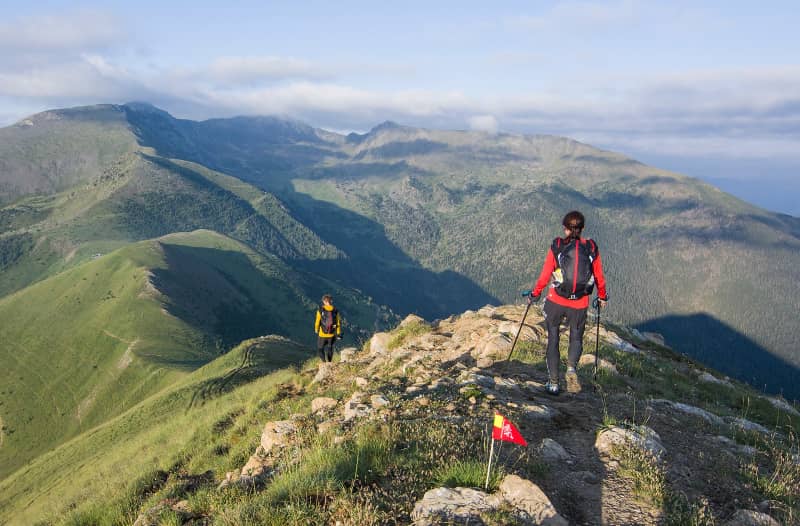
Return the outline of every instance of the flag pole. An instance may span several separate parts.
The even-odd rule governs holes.
[[[485,489],[488,490],[491,469],[491,465],[493,457],[494,443],[495,441],[493,437],[491,440],[490,454],[489,461],[487,469],[487,475],[485,485]]]

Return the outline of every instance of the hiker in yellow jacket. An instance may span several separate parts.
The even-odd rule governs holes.
[[[318,350],[321,359],[325,362],[331,362],[333,357],[334,347],[335,340],[341,337],[341,326],[339,312],[333,305],[332,295],[327,294],[322,297],[322,305],[317,310],[315,322],[315,331],[318,336]]]

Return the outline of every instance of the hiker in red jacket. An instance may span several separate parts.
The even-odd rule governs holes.
[[[565,237],[555,239],[548,253],[540,275],[529,297],[529,302],[535,302],[539,300],[544,289],[552,279],[543,309],[548,336],[546,358],[549,380],[546,386],[547,392],[554,395],[559,393],[558,373],[559,369],[559,331],[562,320],[566,319],[570,329],[566,379],[568,393],[578,393],[581,389],[576,370],[583,348],[583,339],[590,296],[596,284],[598,291],[598,307],[605,307],[608,298],[599,249],[593,240],[580,237],[586,221],[582,213],[572,210],[563,219]]]

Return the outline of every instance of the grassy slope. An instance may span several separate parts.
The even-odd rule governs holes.
[[[118,106],[101,105],[69,110],[54,110],[32,116],[13,126],[0,129],[0,203],[6,203],[26,194],[35,193],[49,193],[62,190],[91,179],[119,157],[137,148],[135,138],[130,132],[124,114]]]
[[[200,436],[205,440],[201,446],[211,446],[217,438],[212,429],[225,430],[225,417],[232,413],[236,415],[254,399],[260,399],[292,376],[293,368],[278,370],[307,359],[312,352],[307,348],[280,338],[271,337],[267,339],[250,340],[102,425],[88,430],[61,446],[43,455],[27,466],[0,482],[0,522],[7,524],[30,524],[46,516],[61,515],[71,504],[87,500],[103,501],[123,491],[134,479],[155,468],[168,469],[180,460],[179,453]],[[253,433],[259,434],[256,427],[241,430],[242,449],[233,444],[230,451],[211,460],[231,470],[250,454]]]
[[[333,291],[348,321],[347,338],[353,340],[361,327],[372,328],[376,309],[355,292],[339,289],[323,280],[294,272],[276,259],[258,255],[240,243],[212,232],[201,231],[190,234],[174,234],[155,241],[141,242],[67,271],[0,300],[0,316],[5,321],[0,330],[3,360],[10,365],[0,373],[0,410],[7,433],[0,454],[0,471],[4,476],[41,452],[117,414],[209,360],[238,341],[261,334],[278,333],[311,343],[314,299],[325,290]]]

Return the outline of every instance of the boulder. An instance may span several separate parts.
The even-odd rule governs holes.
[[[271,421],[266,424],[262,433],[260,444],[263,449],[263,456],[270,455],[274,450],[278,450],[291,444],[295,435],[299,430],[294,420]]]
[[[486,357],[493,358],[506,359],[511,349],[511,339],[505,335],[499,334],[487,338],[483,343],[479,342],[472,353],[473,357],[477,359]]]
[[[598,368],[605,370],[615,375],[619,374],[614,364],[611,362],[601,357],[598,362]],[[594,354],[583,354],[579,360],[579,367],[587,366],[594,367],[596,358]]]
[[[518,341],[537,341],[539,338],[535,330],[527,324],[523,325],[521,331],[519,322],[505,321],[498,324],[498,333],[506,335],[512,339],[516,336],[518,330],[520,331]]]
[[[750,510],[739,510],[725,523],[725,526],[780,526],[780,523],[767,514]]]
[[[341,350],[339,354],[340,358],[340,361],[345,363],[353,361],[358,352],[358,349],[354,347],[348,347]]]
[[[729,417],[725,419],[731,426],[747,431],[751,431],[760,433],[765,434],[770,434],[770,431],[768,429],[761,425],[741,417]]]
[[[369,382],[366,378],[360,377],[356,377],[354,380],[355,384],[360,388],[363,388],[367,386]]]
[[[655,431],[648,427],[643,425],[637,425],[628,427],[615,426],[605,429],[598,434],[595,443],[595,449],[602,455],[609,458],[614,458],[618,455],[614,451],[616,447],[634,447],[647,452],[657,460],[661,459],[666,451],[659,436]]]
[[[560,516],[545,493],[535,484],[516,475],[507,475],[500,484],[499,494],[505,501],[514,506],[521,517],[535,524],[545,524],[549,526],[568,526],[568,522]]]
[[[338,400],[328,397],[320,397],[314,399],[311,403],[311,409],[312,413],[316,413],[327,410],[335,408],[338,403]]]
[[[557,413],[557,411],[545,405],[539,404],[530,403],[521,405],[521,409],[525,412],[525,418],[538,419],[552,419]]]
[[[442,488],[434,488],[425,493],[422,499],[415,504],[411,517],[415,526],[429,526],[454,523],[483,524],[478,517],[481,512],[487,512],[495,509],[495,504],[486,493],[470,488]]]
[[[686,404],[663,399],[654,399],[650,401],[650,405],[658,405],[669,408],[687,414],[700,417],[710,424],[715,425],[723,425],[724,421],[721,417],[700,408]]]
[[[377,394],[371,396],[370,401],[373,408],[376,409],[389,405],[389,401],[382,395]]]
[[[372,408],[368,405],[362,402],[362,394],[356,391],[344,405],[344,420],[349,421],[358,418],[362,418],[368,416],[372,413]]]
[[[557,442],[555,440],[548,438],[544,438],[539,446],[537,450],[540,457],[544,460],[550,462],[566,461],[571,458],[570,454]]]
[[[494,361],[492,358],[486,357],[482,357],[477,360],[476,366],[481,369],[485,369],[490,368],[494,365]]]
[[[489,318],[493,318],[496,314],[497,310],[494,306],[488,305],[483,306],[485,307],[480,308],[477,312],[478,315],[483,316]]]
[[[261,450],[258,451],[249,458],[248,462],[242,467],[240,474],[241,477],[249,477],[253,478],[262,476],[269,466],[272,466],[271,461],[260,454]]]
[[[320,383],[325,381],[329,379],[332,375],[334,368],[333,362],[319,362],[318,370],[313,380],[312,379],[312,384]]]
[[[389,352],[388,344],[391,339],[391,334],[383,332],[379,332],[374,334],[370,340],[370,355],[376,355],[385,354]]]

